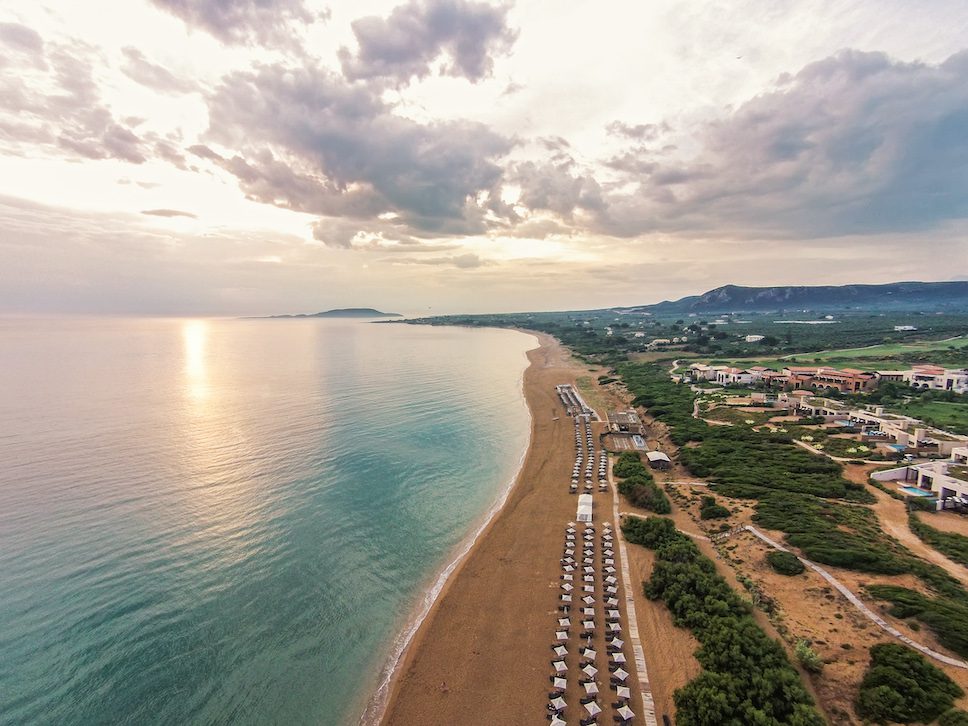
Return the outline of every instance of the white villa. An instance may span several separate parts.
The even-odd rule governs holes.
[[[874,473],[871,477],[879,481],[898,481],[905,485],[901,490],[916,496],[936,496],[938,509],[948,508],[952,503],[962,506],[968,506],[968,445],[952,449],[950,458],[946,460],[937,460]]]

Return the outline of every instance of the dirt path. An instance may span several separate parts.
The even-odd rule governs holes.
[[[968,587],[968,569],[951,560],[919,539],[909,528],[906,508],[904,502],[894,499],[885,493],[873,487],[866,488],[878,501],[871,507],[878,517],[883,530],[918,556],[943,568],[946,572]],[[844,466],[844,475],[848,480],[867,485],[868,467]]]

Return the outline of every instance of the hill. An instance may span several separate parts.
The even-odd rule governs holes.
[[[950,282],[904,282],[874,285],[749,287],[733,285],[726,285],[701,294],[655,304],[613,309],[618,312],[659,314],[748,312],[846,310],[886,310],[899,311],[968,310],[968,281]]]
[[[392,313],[384,312],[371,308],[343,308],[308,314],[281,315],[269,316],[274,319],[285,318],[372,318],[403,317],[398,313]]]

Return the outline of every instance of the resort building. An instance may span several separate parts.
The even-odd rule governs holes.
[[[651,468],[663,470],[671,468],[672,463],[668,455],[660,451],[649,451],[645,453]]]
[[[613,411],[607,412],[607,420],[610,433],[630,434],[636,434],[640,435],[644,433],[643,424],[637,413],[633,410],[627,410],[625,411]]]
[[[900,491],[911,496],[932,496],[937,498],[937,509],[968,507],[968,446],[961,446],[953,449],[948,459],[910,465],[872,474],[872,478],[879,481],[896,481],[901,483]]]
[[[750,335],[746,335],[744,339],[746,343],[754,343],[759,342],[763,340],[765,336],[756,334],[752,334]]]
[[[753,375],[748,371],[733,367],[723,367],[715,372],[715,382],[722,385],[750,385],[753,381]]]
[[[937,390],[952,391],[960,394],[968,392],[968,369],[946,369],[939,366],[929,365],[916,365],[909,371],[904,372],[903,379],[913,387],[925,390]]]
[[[856,369],[846,369],[840,370],[824,367],[806,368],[800,367],[783,369],[783,372],[789,376],[789,383],[796,388],[809,388],[814,389],[833,388],[846,393],[856,393],[873,389],[877,384],[877,380],[874,374]]]
[[[951,455],[954,450],[968,445],[968,436],[954,434],[928,426],[918,419],[898,414],[885,413],[883,407],[877,407],[872,410],[864,409],[854,409],[849,412],[849,423],[862,429],[871,440],[889,441],[895,443],[905,451],[911,453]]]

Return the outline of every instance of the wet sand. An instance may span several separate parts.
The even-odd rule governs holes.
[[[533,416],[531,445],[520,474],[504,506],[449,581],[412,642],[395,677],[382,723],[388,726],[409,726],[413,724],[456,724],[543,723],[550,685],[552,645],[558,606],[560,565],[564,524],[574,518],[578,498],[567,492],[574,452],[574,421],[566,416],[555,391],[556,384],[572,383],[590,371],[571,360],[570,354],[549,336],[537,334],[541,346],[528,353],[531,364],[524,374],[524,393]],[[594,493],[595,522],[611,517],[611,495]],[[577,713],[578,694],[569,689],[569,713]],[[601,701],[604,708],[610,692],[606,684]]]

